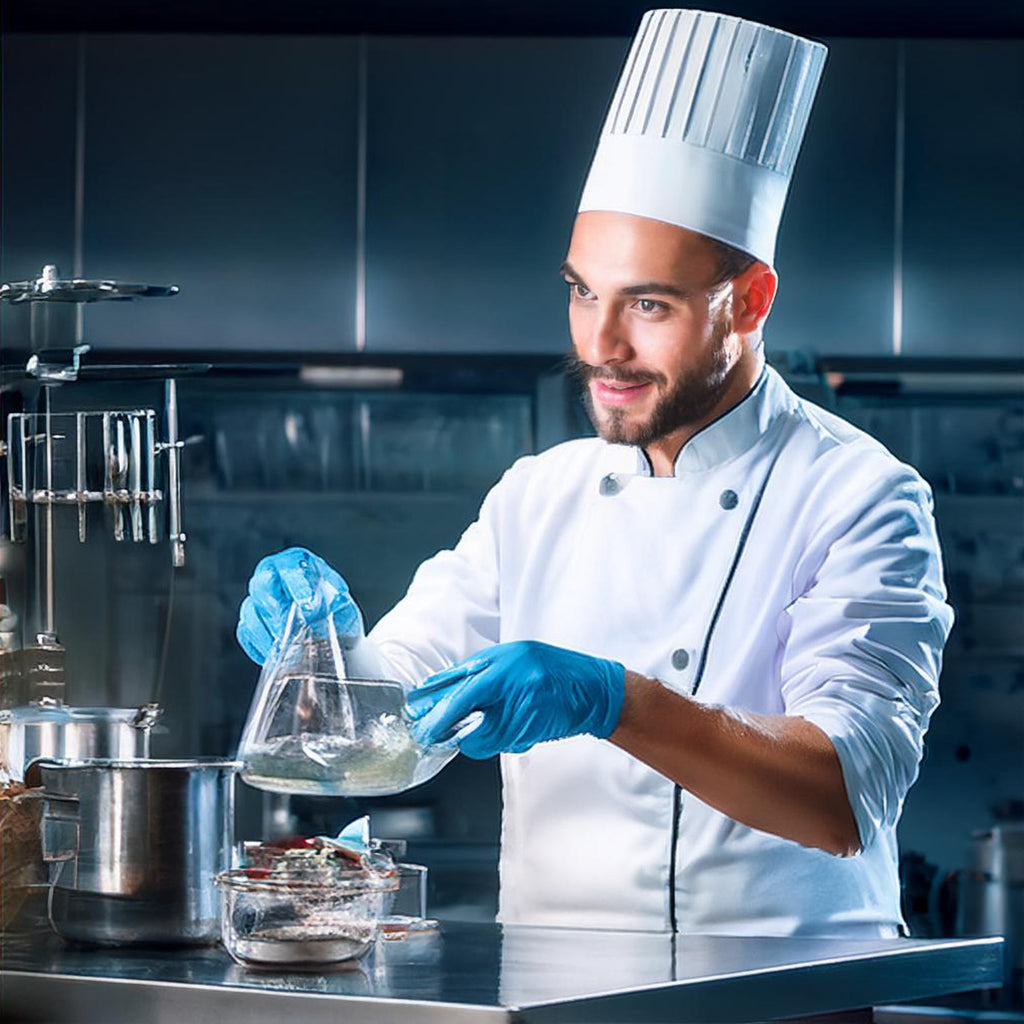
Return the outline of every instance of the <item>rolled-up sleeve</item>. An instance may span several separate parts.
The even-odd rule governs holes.
[[[804,718],[825,731],[835,747],[864,850],[881,830],[895,826],[905,797],[917,776],[929,719],[939,702],[938,684],[942,651],[954,618],[947,602],[929,487],[908,467],[900,466],[864,485],[841,489],[809,541],[794,582],[796,595],[780,617],[778,627],[783,646],[781,669],[782,696],[786,713]]]

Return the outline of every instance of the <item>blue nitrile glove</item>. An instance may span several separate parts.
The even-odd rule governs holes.
[[[459,751],[473,758],[484,759],[501,752],[522,753],[538,743],[587,733],[606,739],[618,725],[624,699],[625,667],[621,664],[534,641],[516,641],[496,645],[429,679],[407,695],[407,712],[414,721],[411,729],[418,742],[424,745],[447,741],[473,711],[483,712],[482,722],[474,728],[461,731],[458,738]]]
[[[322,559],[303,548],[295,547],[261,559],[248,585],[248,595],[241,605],[236,633],[239,644],[253,661],[262,665],[274,643],[282,637],[292,603],[304,622],[314,627],[332,618],[339,637],[360,638],[363,634],[362,616],[343,577]]]

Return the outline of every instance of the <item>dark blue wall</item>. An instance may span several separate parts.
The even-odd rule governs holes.
[[[167,302],[86,311],[86,339],[99,348],[309,351],[562,352],[567,343],[559,265],[605,108],[626,51],[626,39],[261,37],[8,34],[4,41],[4,279],[33,276],[46,259],[70,271],[77,239],[87,275],[178,283],[182,294]],[[1011,289],[1023,279],[1024,45],[1021,41],[834,40],[778,244],[781,290],[766,334],[769,350],[801,348],[827,354],[1024,355]],[[27,343],[27,315],[5,313],[7,344]],[[76,155],[80,164],[81,231],[75,229]]]

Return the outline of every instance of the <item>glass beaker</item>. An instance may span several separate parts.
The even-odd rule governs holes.
[[[331,616],[313,626],[306,624],[293,604],[288,616],[283,636],[267,658],[239,745],[238,757],[244,764],[241,776],[250,785],[270,792],[358,797],[397,794],[430,779],[458,753],[454,742],[424,747],[417,742],[410,731],[411,722],[404,712],[405,694],[401,684],[391,680],[346,678],[344,640],[339,638]]]

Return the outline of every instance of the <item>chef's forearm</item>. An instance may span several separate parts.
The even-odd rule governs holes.
[[[625,699],[619,724],[609,740],[668,777],[712,807],[745,825],[835,854],[850,855],[859,849],[858,831],[845,789],[841,767],[832,743],[819,728],[801,718],[782,715],[756,715],[700,703],[668,689],[657,681],[627,670]]]

